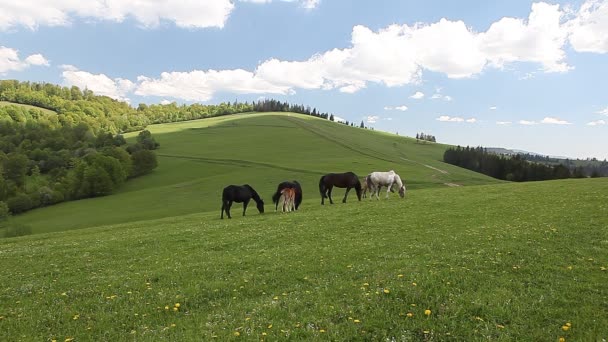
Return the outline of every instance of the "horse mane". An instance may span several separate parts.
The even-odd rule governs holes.
[[[395,174],[394,179],[395,177],[395,182],[396,182],[400,190],[403,187],[403,183],[399,175],[397,174]]]
[[[252,197],[256,203],[258,203],[262,200],[261,199],[259,195],[249,184],[242,185],[250,190],[252,194]]]

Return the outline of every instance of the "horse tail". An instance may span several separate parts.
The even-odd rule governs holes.
[[[322,197],[323,198],[327,198],[325,194],[326,188],[324,180],[325,180],[325,176],[323,176],[320,178],[319,185],[319,190]]]
[[[373,188],[373,184],[371,179],[371,175],[367,175],[365,178],[365,179],[367,186],[368,189],[372,189]]]
[[[362,192],[362,188],[361,183],[358,177],[356,177],[356,181],[355,186],[356,193],[359,201],[361,201]]]
[[[281,190],[280,192],[281,187],[280,186],[276,189],[278,190],[272,195],[272,198],[273,204],[276,204],[278,201],[281,195]]]

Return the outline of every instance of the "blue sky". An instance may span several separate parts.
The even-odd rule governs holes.
[[[535,2],[529,1],[445,1],[247,0],[180,1],[146,0],[127,2],[118,0],[12,1],[0,0],[0,78],[77,85],[136,105],[141,102],[216,103],[224,101],[250,101],[265,97],[309,105],[356,123],[363,121],[377,129],[412,136],[419,132],[434,134],[441,143],[506,147],[559,156],[608,158],[608,96],[603,85],[608,78],[608,0]]]

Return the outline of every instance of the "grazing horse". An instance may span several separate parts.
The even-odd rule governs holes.
[[[406,190],[405,186],[402,181],[399,175],[392,170],[386,172],[373,172],[369,174],[366,178],[368,187],[370,190],[370,200],[375,193],[377,199],[379,199],[378,195],[382,186],[387,186],[386,198],[390,197],[389,196],[389,192],[393,191],[392,189],[393,185],[397,185],[399,189],[398,191],[401,198],[404,198]]]
[[[329,198],[331,204],[333,204],[333,201],[331,197],[331,191],[334,186],[340,188],[347,188],[342,202],[346,203],[347,196],[351,188],[355,188],[357,196],[359,201],[361,200],[361,183],[357,175],[352,172],[347,172],[345,173],[333,173],[327,174],[321,177],[319,183],[319,188],[322,199],[321,204],[324,205],[324,199]]]
[[[275,211],[278,209],[279,199],[281,195],[281,191],[286,188],[291,188],[295,190],[295,210],[299,210],[298,209],[302,201],[302,189],[299,183],[294,180],[293,182],[285,181],[279,184],[276,192],[272,197],[273,203],[275,203]]]
[[[243,216],[245,216],[246,209],[249,202],[252,198],[256,202],[256,206],[260,213],[264,213],[264,203],[256,191],[255,191],[250,185],[246,184],[241,186],[235,185],[229,185],[223,189],[221,215],[221,219],[223,219],[224,210],[229,218],[231,218],[230,211],[231,206],[233,202],[239,203],[243,203]]]
[[[293,210],[295,210],[295,203],[296,189],[292,188],[285,188],[281,191],[281,195],[283,198],[283,202],[282,211],[285,212],[289,212]]]

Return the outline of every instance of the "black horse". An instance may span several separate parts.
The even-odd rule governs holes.
[[[224,210],[229,218],[231,218],[230,211],[231,206],[233,202],[239,203],[243,203],[243,217],[245,214],[249,201],[253,198],[260,213],[264,213],[264,203],[256,191],[250,186],[250,185],[246,184],[241,186],[235,185],[229,185],[223,189],[221,215],[221,219],[223,219]]]
[[[272,199],[275,204],[275,211],[278,209],[279,199],[281,195],[281,191],[286,188],[291,188],[295,189],[295,209],[297,210],[302,201],[302,189],[299,183],[294,180],[293,182],[285,181],[279,184],[276,192],[273,194]]]
[[[327,174],[321,177],[319,183],[319,188],[322,199],[321,203],[323,206],[325,198],[329,198],[331,204],[333,204],[333,201],[331,197],[331,192],[333,187],[346,188],[345,195],[342,202],[346,204],[346,199],[349,192],[351,188],[355,188],[357,195],[359,201],[361,201],[361,194],[362,190],[360,181],[357,175],[352,172],[347,172],[345,173],[333,173]]]

